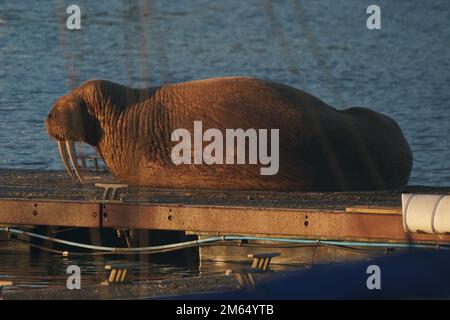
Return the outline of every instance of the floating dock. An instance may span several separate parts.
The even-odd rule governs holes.
[[[412,186],[400,191],[364,192],[330,192],[326,193],[294,192],[204,190],[172,189],[130,188],[118,189],[115,200],[108,200],[103,197],[105,190],[95,186],[95,182],[115,182],[107,173],[95,173],[86,185],[74,184],[64,171],[0,170],[0,226],[46,226],[94,228],[108,228],[124,230],[174,230],[201,237],[215,235],[237,235],[324,240],[401,243],[450,244],[450,235],[404,233],[401,209],[401,193],[449,194],[450,188],[420,187]],[[206,248],[203,257],[213,258],[214,254],[226,254],[224,250],[218,252],[216,248]]]

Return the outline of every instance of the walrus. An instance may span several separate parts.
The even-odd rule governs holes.
[[[223,77],[162,85],[144,89],[131,88],[106,80],[90,80],[55,101],[45,121],[46,131],[57,142],[63,163],[71,176],[83,181],[76,157],[74,142],[82,142],[91,145],[101,156],[108,169],[118,180],[129,185],[162,188],[190,188],[209,189],[334,191],[400,189],[407,184],[412,167],[412,152],[398,124],[389,117],[366,108],[356,107],[339,110],[306,92],[284,84],[248,77]],[[230,128],[251,129],[277,129],[279,134],[278,141],[279,165],[276,174],[261,175],[260,166],[253,163],[229,164],[196,164],[194,160],[189,164],[175,164],[170,154],[180,140],[174,141],[172,134],[177,128],[185,128],[190,134],[194,134],[193,123],[200,120],[203,130],[214,128],[223,132]],[[208,144],[203,140],[202,147]]]

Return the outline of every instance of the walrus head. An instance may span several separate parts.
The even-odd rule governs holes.
[[[93,114],[94,112],[92,106],[85,97],[78,94],[76,90],[66,95],[61,97],[54,103],[45,121],[46,130],[49,136],[57,141],[58,148],[64,165],[67,170],[73,179],[76,179],[70,167],[69,163],[69,159],[77,177],[82,184],[84,182],[78,165],[74,144],[76,142],[83,142],[97,147],[101,137],[101,130],[99,122]]]

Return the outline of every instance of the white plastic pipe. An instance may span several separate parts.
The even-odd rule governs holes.
[[[416,232],[441,234],[450,233],[450,195],[429,195],[407,194],[402,194],[402,206],[403,224],[405,232],[409,232],[418,233]]]

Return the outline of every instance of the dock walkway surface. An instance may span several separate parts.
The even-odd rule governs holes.
[[[407,186],[404,190],[367,192],[302,192],[298,191],[288,192],[262,191],[197,190],[177,189],[128,188],[120,192],[124,201],[128,203],[163,204],[203,205],[212,206],[235,206],[271,208],[294,208],[336,210],[344,210],[348,207],[357,206],[374,206],[401,207],[401,193],[418,193],[437,194],[450,193],[450,187]],[[0,169],[0,199],[25,199],[71,201],[98,201],[102,199],[103,189],[95,187],[93,183],[83,185],[73,183],[66,171],[18,170]],[[106,181],[113,183],[114,179],[107,174],[98,174],[98,183]]]
[[[106,201],[102,199],[103,189],[95,187],[94,182],[111,182],[115,180],[104,172],[88,179],[90,183],[83,185],[73,183],[65,171],[8,170],[2,169],[0,173],[0,224],[17,226],[24,225],[38,225],[110,228],[175,230],[189,231],[195,234],[237,234],[275,236],[286,236],[319,239],[338,239],[368,241],[409,241],[445,243],[450,242],[450,235],[406,234],[403,230],[401,211],[401,193],[450,194],[450,187],[432,187],[410,186],[404,190],[372,192],[294,192],[248,191],[128,188],[118,190],[118,200]]]

